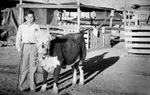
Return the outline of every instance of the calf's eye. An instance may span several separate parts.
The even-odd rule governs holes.
[[[44,43],[42,41],[42,48],[44,48]]]

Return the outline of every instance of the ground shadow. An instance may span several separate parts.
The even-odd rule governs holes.
[[[106,59],[103,58],[105,54],[106,54],[108,53],[104,53],[104,54],[97,56],[94,57],[89,59],[85,64],[84,68],[84,72],[85,84],[91,81],[92,80],[99,74],[106,69],[114,64],[119,60],[119,56],[109,57],[111,58],[104,58]],[[93,77],[90,77],[91,76]]]
[[[101,54],[103,55],[96,56],[92,58],[86,60],[84,66],[84,75],[85,81],[84,83],[86,84],[92,80],[103,71],[114,64],[119,60],[119,56],[109,57],[111,58],[105,58],[104,60],[104,57],[107,53],[108,52]],[[72,69],[69,69],[71,70],[67,70],[66,72],[61,73],[60,77],[59,78],[59,85],[70,79],[72,79],[72,74],[73,76],[72,71]],[[48,82],[48,86],[47,90],[52,89],[53,82],[53,78],[49,78],[51,79],[48,79],[47,84]],[[60,87],[59,92],[63,90],[65,87],[65,89],[69,88],[72,84],[73,83],[69,83],[69,84],[62,88],[63,87]],[[38,84],[41,85],[41,83]],[[65,77],[65,81],[64,79]],[[78,73],[79,75],[79,72]],[[79,83],[79,80],[78,81]]]

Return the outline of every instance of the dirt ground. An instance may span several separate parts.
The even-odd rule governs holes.
[[[88,53],[85,65],[84,70],[85,85],[82,87],[78,86],[78,83],[75,87],[71,85],[72,79],[72,74],[70,66],[66,69],[61,71],[61,74],[59,82],[59,94],[57,95],[150,95],[150,57],[142,55],[142,56],[127,55],[127,54],[124,47],[124,42],[121,42],[111,48],[106,49],[102,49],[99,51]],[[17,82],[19,57],[14,46],[8,46],[6,47],[0,47],[0,95],[17,95]],[[48,88],[46,92],[20,92],[20,95],[53,95],[52,90],[53,79],[52,78],[52,74],[49,74],[48,84]],[[38,74],[38,81],[37,90],[41,88],[42,78],[41,69],[39,69]]]

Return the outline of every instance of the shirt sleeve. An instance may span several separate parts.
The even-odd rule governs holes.
[[[16,43],[15,43],[17,51],[20,52],[21,50],[21,43],[22,35],[21,26],[19,26],[16,36]]]

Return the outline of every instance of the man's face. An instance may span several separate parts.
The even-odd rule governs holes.
[[[34,14],[27,14],[29,15],[25,16],[25,18],[28,23],[32,23],[34,18],[33,15]]]

